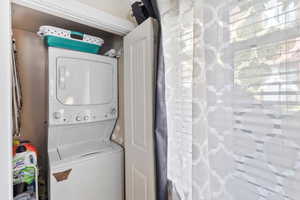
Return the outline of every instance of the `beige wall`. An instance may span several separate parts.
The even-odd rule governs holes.
[[[124,63],[124,57],[122,56],[118,61],[118,88],[119,110],[118,108],[119,112],[118,118],[114,131],[112,135],[112,140],[113,140],[123,146],[124,144],[124,131],[125,127],[124,116]]]
[[[126,19],[131,19],[129,18],[130,14],[130,0],[76,0],[82,3],[86,4],[95,8],[102,10],[111,14],[115,16],[120,17]]]

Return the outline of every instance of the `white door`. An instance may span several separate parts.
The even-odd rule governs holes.
[[[155,164],[154,141],[154,108],[155,74],[155,47],[156,21],[153,19],[148,19],[125,37],[124,40],[124,58],[125,60],[124,75],[125,117],[125,164],[126,200],[155,200]]]
[[[0,65],[1,69],[0,76],[0,178],[0,199],[10,200],[13,198],[12,191],[12,149],[11,145],[12,145],[11,112],[11,50],[11,29],[10,0],[1,0],[0,3],[0,53]]]

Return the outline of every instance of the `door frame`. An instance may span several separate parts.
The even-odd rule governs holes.
[[[12,111],[12,101],[11,78],[11,17],[10,0],[1,0],[0,3],[0,43],[0,64],[1,68],[0,77],[0,136],[1,134],[0,141],[0,195],[1,199],[13,200],[12,179],[12,125],[11,121]]]

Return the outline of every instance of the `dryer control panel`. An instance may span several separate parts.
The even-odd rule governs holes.
[[[49,125],[77,124],[101,121],[113,119],[117,118],[118,114],[117,64],[117,60],[109,57],[81,52],[49,47],[48,70],[49,89],[48,106],[48,113]]]
[[[113,107],[105,112],[97,112],[89,110],[81,111],[72,111],[68,110],[68,111],[63,110],[59,110],[52,113],[52,116],[50,116],[52,119],[52,123],[57,124],[75,124],[93,122],[109,120],[117,118],[118,114],[116,108]]]

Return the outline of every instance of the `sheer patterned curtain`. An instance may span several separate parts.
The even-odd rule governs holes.
[[[298,187],[300,179],[299,156],[299,122],[300,66],[299,24],[300,18],[299,1],[289,0],[237,0],[217,1],[203,0],[200,7],[203,11],[203,24],[204,62],[206,85],[207,152],[209,172],[209,199],[281,200],[294,200],[300,198]]]
[[[186,199],[191,199],[192,186],[192,110],[193,88],[193,64],[194,60],[193,43],[193,26],[194,22],[193,9],[194,11],[193,1],[189,0],[181,1],[158,1],[161,15],[163,46],[165,64],[165,87],[168,133],[168,178],[170,181],[170,188],[177,189],[177,196]]]
[[[300,200],[300,153],[300,34],[300,12],[298,0],[184,0],[170,1],[159,1],[162,18],[162,29],[165,59],[166,100],[168,123],[168,176],[173,193],[171,196],[179,199],[208,200]]]

